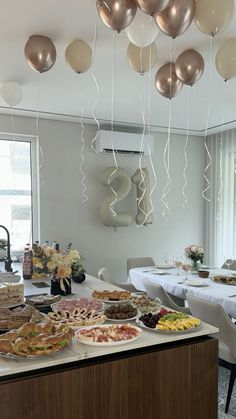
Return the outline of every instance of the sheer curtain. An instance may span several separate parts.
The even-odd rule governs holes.
[[[206,253],[209,264],[216,266],[221,266],[227,257],[236,259],[236,169],[236,129],[219,134],[213,135],[208,138],[208,146],[211,154],[212,160],[210,171],[211,186],[209,196],[211,202],[206,202],[206,235],[205,239],[206,247]]]

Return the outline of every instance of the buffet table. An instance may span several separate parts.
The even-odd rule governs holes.
[[[177,269],[167,269],[163,275],[163,270],[159,270],[151,267],[149,268],[134,268],[129,271],[129,278],[132,284],[139,290],[145,291],[144,282],[143,284],[144,279],[154,283],[159,283],[169,293],[179,298],[186,299],[186,293],[191,293],[197,297],[209,300],[220,304],[231,317],[236,318],[236,286],[232,285],[227,285],[215,282],[210,278],[215,275],[227,275],[227,270],[223,269],[211,269],[209,278],[200,278],[195,274],[189,274],[187,279],[202,281],[203,286],[186,285],[184,282],[185,275],[177,275]]]
[[[217,340],[208,336],[217,332],[215,327],[203,323],[199,329],[191,333],[165,334],[144,330],[140,338],[133,342],[113,347],[95,347],[79,343],[74,339],[71,346],[58,353],[31,360],[18,360],[0,359],[0,377],[1,417],[5,419],[69,419],[127,419],[131,417],[137,419],[178,419],[217,418],[217,381],[218,347]],[[113,285],[102,282],[88,275],[86,281],[81,284],[72,284],[72,292],[79,297],[85,296],[90,297],[93,290],[116,289]],[[40,294],[44,292],[50,292],[50,288],[38,289],[34,287],[35,281],[25,281],[25,294]],[[68,297],[74,299],[74,294]]]

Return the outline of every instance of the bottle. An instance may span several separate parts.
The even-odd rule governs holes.
[[[52,247],[54,250],[59,251],[59,243],[57,241],[53,241]]]
[[[48,239],[47,241],[46,239],[42,245],[42,248],[47,247],[48,247],[49,243]]]
[[[23,278],[26,279],[30,279],[32,278],[33,264],[32,249],[31,251],[28,242],[24,250],[23,261]]]

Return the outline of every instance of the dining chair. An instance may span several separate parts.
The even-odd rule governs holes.
[[[236,260],[234,260],[232,264],[229,266],[229,270],[236,271]],[[226,269],[228,269],[228,265],[227,263],[228,259],[226,259],[226,260],[222,266],[221,267],[221,268]]]
[[[150,266],[155,266],[155,263],[152,257],[138,257],[136,258],[128,258],[127,261],[127,275],[129,275],[129,270],[134,268]]]
[[[111,275],[107,268],[103,267],[98,272],[98,278],[103,281],[110,283],[125,290],[132,292],[137,292],[137,290],[131,283],[125,282],[119,282],[112,280]]]
[[[179,311],[180,311],[187,314],[191,314],[191,313],[188,307],[185,307],[177,305],[172,299],[169,295],[160,284],[150,282],[150,281],[146,279],[145,278],[143,282],[145,290],[150,297],[156,299],[154,298],[158,298],[161,300],[162,304],[163,305],[174,310]]]
[[[219,354],[220,364],[228,369],[232,370],[231,371],[229,382],[226,402],[225,413],[227,413],[229,408],[232,391],[236,375],[236,326],[232,322],[227,314],[224,310],[222,306],[216,303],[203,299],[199,298],[187,293],[187,300],[190,308],[193,315],[199,318],[203,321],[208,323],[218,328],[219,329],[219,333],[212,335],[218,339],[219,343]]]

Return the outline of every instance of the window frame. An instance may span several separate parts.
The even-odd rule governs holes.
[[[16,141],[29,142],[30,144],[31,180],[32,202],[31,212],[32,222],[32,243],[36,240],[40,240],[40,184],[39,161],[39,138],[35,135],[31,135],[14,133],[0,132],[0,140],[11,141]]]

